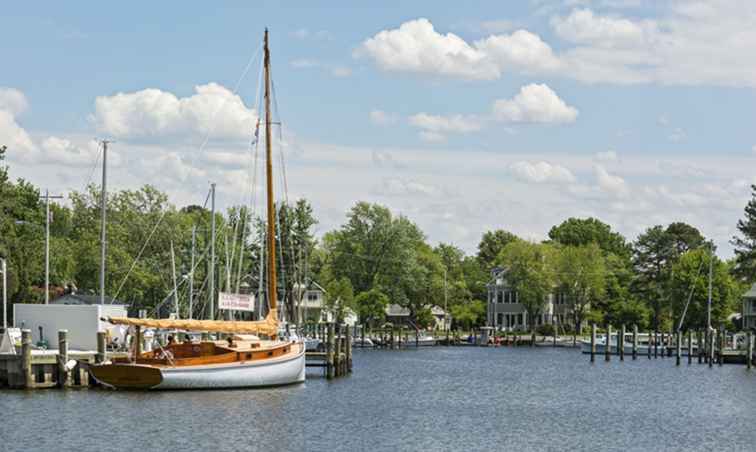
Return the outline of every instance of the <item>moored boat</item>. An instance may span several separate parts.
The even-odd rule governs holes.
[[[301,339],[280,339],[279,328],[276,271],[276,240],[266,240],[267,298],[269,309],[265,319],[256,321],[219,321],[215,320],[106,318],[112,324],[128,326],[135,331],[131,356],[91,366],[90,373],[102,384],[119,389],[199,389],[274,386],[297,383],[305,380],[305,342]],[[270,52],[268,46],[268,33],[266,29],[264,42],[265,124],[267,203],[267,237],[276,237],[275,207],[273,197],[271,134]],[[147,352],[142,351],[142,328],[191,332],[224,333],[229,338],[225,341],[211,341],[172,343]],[[215,296],[211,290],[211,299]]]

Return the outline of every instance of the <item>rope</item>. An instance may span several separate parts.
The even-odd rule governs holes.
[[[135,267],[142,254],[146,248],[155,232],[165,216],[169,209],[164,209],[160,217],[154,226],[148,237],[144,243],[137,256],[133,261],[131,266],[128,271],[118,288],[115,295],[111,300],[116,300],[123,286],[128,278]]]

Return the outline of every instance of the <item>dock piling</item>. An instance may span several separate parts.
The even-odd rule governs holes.
[[[97,358],[96,356],[97,363],[101,363],[105,361],[106,357],[106,332],[97,332]],[[138,343],[135,346],[135,350],[139,349],[138,345],[140,338],[137,334],[134,340]],[[138,356],[138,353],[135,354]]]
[[[625,340],[624,342],[626,331],[626,327],[623,323],[621,326],[621,331],[618,337],[617,344],[620,361],[624,361],[624,357],[625,355],[624,350],[624,346]]]
[[[610,361],[611,351],[611,336],[612,332],[611,325],[607,325],[607,328],[605,344],[605,361],[608,362]]]
[[[334,324],[329,322],[326,326],[327,335],[326,346],[326,373],[327,379],[332,379],[334,376]]]
[[[681,363],[681,353],[682,339],[681,332],[677,331],[675,336],[676,342],[676,366],[679,366]]]
[[[595,363],[596,343],[596,325],[594,322],[591,326],[591,340],[590,359],[591,363]]]
[[[24,379],[24,388],[30,389],[34,387],[34,377],[32,371],[31,357],[32,353],[32,343],[31,330],[27,329],[22,329],[22,358],[21,362],[23,379]]]
[[[62,388],[70,386],[69,372],[66,366],[68,359],[68,344],[67,340],[68,330],[58,330],[58,386]]]
[[[748,331],[747,335],[746,354],[747,352],[746,359],[747,368],[749,371],[752,367],[753,356],[754,346],[753,335],[752,331]]]

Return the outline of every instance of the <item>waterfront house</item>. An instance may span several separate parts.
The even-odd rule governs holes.
[[[408,326],[415,329],[415,326],[410,320],[410,311],[408,309],[396,304],[389,304],[385,309],[386,321],[396,326],[401,325]],[[438,329],[445,330],[449,328],[451,320],[451,316],[447,316],[445,310],[437,306],[431,306],[431,312],[434,318],[434,323],[433,328]]]
[[[334,321],[333,315],[328,309],[325,303],[326,290],[315,281],[310,281],[309,285],[303,286],[299,289],[304,291],[299,306],[299,311],[302,319],[306,322],[312,322],[317,323]],[[351,308],[345,308],[344,323],[353,326],[357,321],[357,315]],[[295,285],[295,291],[300,286]]]
[[[528,330],[532,324],[537,327],[546,324],[572,325],[572,317],[567,295],[556,288],[545,300],[540,314],[533,318],[528,318],[528,314],[525,308],[519,301],[519,294],[508,284],[506,276],[506,269],[496,266],[491,272],[491,278],[487,286],[487,324],[499,330]]]
[[[744,294],[742,298],[742,321],[743,329],[756,329],[756,284],[753,284],[749,291]]]

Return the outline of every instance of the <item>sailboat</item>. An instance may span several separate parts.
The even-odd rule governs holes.
[[[109,317],[105,319],[112,324],[133,327],[135,331],[134,350],[130,357],[90,366],[90,374],[103,385],[119,389],[210,389],[278,386],[303,382],[305,378],[305,346],[302,340],[288,340],[280,338],[277,300],[275,228],[272,167],[270,93],[270,54],[268,44],[268,32],[266,28],[264,39],[265,115],[267,204],[267,292],[270,308],[265,318],[257,321],[230,321],[216,320],[119,318]],[[142,328],[150,328],[199,332],[226,333],[228,337],[227,341],[212,341],[173,343],[148,352],[141,351]]]

